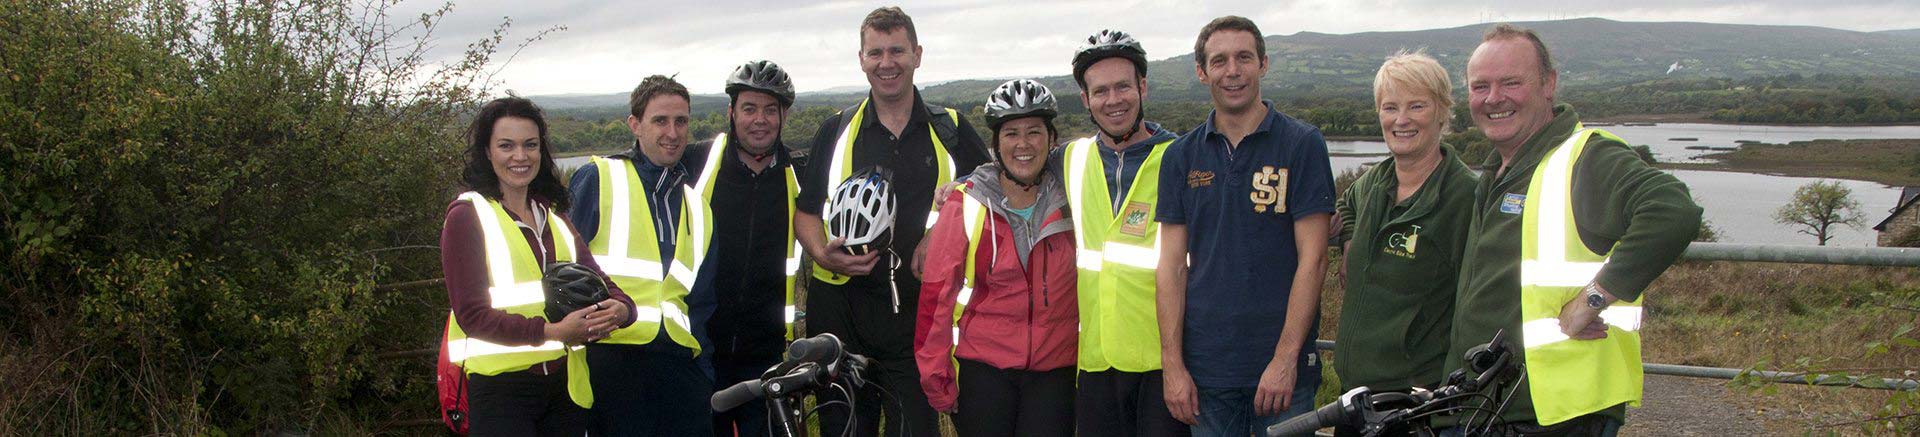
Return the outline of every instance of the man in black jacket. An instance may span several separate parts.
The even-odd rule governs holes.
[[[872,11],[860,25],[860,63],[870,88],[868,99],[822,121],[811,146],[794,222],[799,240],[815,264],[807,288],[807,326],[809,334],[832,333],[845,343],[846,350],[878,361],[864,373],[871,386],[883,387],[892,400],[871,389],[855,393],[858,423],[853,435],[877,436],[884,404],[888,436],[899,435],[904,428],[913,436],[938,436],[938,417],[925,399],[913,353],[918,297],[921,285],[907,260],[931,224],[934,189],[988,161],[987,150],[975,130],[953,109],[928,105],[914,86],[914,71],[919,67],[922,50],[910,17],[897,7],[883,7]],[[848,238],[829,238],[823,220],[831,193],[858,170],[881,167],[891,172],[891,189],[897,202],[889,244],[856,256],[845,250]],[[831,435],[844,431],[849,421],[847,408],[821,408],[821,432]],[[828,393],[816,398],[821,405],[840,398],[838,393]]]
[[[742,381],[759,378],[760,374],[781,361],[793,320],[792,281],[798,255],[790,221],[799,185],[786,148],[780,139],[782,126],[795,95],[789,76],[776,64],[761,59],[743,64],[729,76],[725,90],[730,97],[729,132],[716,137],[707,151],[693,154],[699,173],[695,186],[712,208],[715,232],[713,237],[714,289],[719,306],[707,325],[711,339],[715,391]],[[761,436],[769,434],[764,405],[756,402],[713,415],[715,436]]]

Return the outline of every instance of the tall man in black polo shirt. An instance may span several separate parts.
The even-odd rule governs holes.
[[[920,284],[906,261],[931,224],[933,193],[938,183],[949,181],[988,161],[985,147],[975,131],[952,109],[927,106],[914,86],[913,75],[923,55],[912,20],[897,7],[885,7],[872,11],[861,24],[859,61],[872,90],[863,102],[823,121],[813,141],[794,220],[796,235],[815,264],[807,290],[808,332],[833,333],[846,343],[848,350],[879,361],[867,376],[898,400],[904,411],[894,413],[891,402],[869,391],[857,394],[857,436],[877,435],[882,404],[889,406],[888,435],[896,435],[903,421],[915,436],[938,436],[936,416],[923,395],[913,355],[916,307]],[[875,165],[892,171],[892,188],[898,201],[890,248],[856,257],[842,250],[843,240],[827,238],[821,216],[826,200],[840,182],[858,170]],[[823,409],[822,433],[838,433],[847,425],[846,409],[840,408]]]
[[[786,148],[781,141],[782,126],[796,95],[789,77],[778,65],[761,59],[741,65],[728,77],[725,90],[730,97],[728,133],[716,136],[707,150],[689,154],[689,168],[700,169],[694,186],[714,212],[713,253],[708,263],[715,264],[713,285],[718,305],[707,326],[713,350],[714,388],[719,390],[756,377],[781,361],[792,320],[792,280],[799,261],[791,225],[799,185]],[[713,416],[715,436],[764,436],[768,430],[764,404],[755,401]]]

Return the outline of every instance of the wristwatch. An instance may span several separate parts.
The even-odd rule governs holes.
[[[1585,287],[1583,293],[1586,304],[1590,309],[1602,309],[1608,306],[1608,299],[1601,291],[1597,284],[1590,284]]]

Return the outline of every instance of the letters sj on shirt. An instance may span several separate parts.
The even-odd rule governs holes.
[[[1254,173],[1250,179],[1252,187],[1250,198],[1256,213],[1265,213],[1270,211],[1276,214],[1286,213],[1286,197],[1288,174],[1288,168],[1280,168],[1276,170],[1273,166],[1265,166],[1258,172]]]

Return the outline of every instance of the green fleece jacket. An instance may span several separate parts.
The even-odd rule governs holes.
[[[1637,300],[1648,285],[1681,256],[1700,228],[1702,209],[1693,200],[1687,187],[1675,177],[1644,162],[1627,145],[1595,135],[1573,168],[1573,212],[1581,242],[1598,254],[1611,250],[1609,260],[1597,275],[1596,283],[1622,300]],[[1451,347],[1447,355],[1447,372],[1463,367],[1463,355],[1472,347],[1489,341],[1498,330],[1504,329],[1515,350],[1519,352],[1522,213],[1509,209],[1503,212],[1502,203],[1507,196],[1525,196],[1534,171],[1547,154],[1572,135],[1579,119],[1571,105],[1556,105],[1552,122],[1520,147],[1511,165],[1496,175],[1483,175],[1477,187],[1455,309]],[[1501,416],[1505,422],[1535,422],[1529,388],[1524,384],[1516,390],[1510,408]],[[1624,421],[1624,404],[1601,412]],[[1495,153],[1483,168],[1490,172],[1500,169],[1500,157]]]
[[[1345,287],[1334,366],[1343,392],[1362,385],[1377,390],[1401,390],[1416,386],[1432,388],[1440,384],[1448,344],[1459,268],[1465,248],[1476,177],[1451,148],[1442,145],[1440,163],[1411,196],[1402,201],[1394,200],[1399,189],[1395,159],[1389,158],[1367,171],[1338,199],[1336,207],[1341,221],[1341,240],[1350,245],[1345,253]]]

